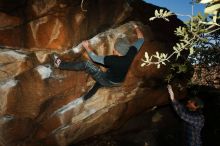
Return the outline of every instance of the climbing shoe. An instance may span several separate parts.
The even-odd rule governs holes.
[[[59,68],[60,62],[61,64],[61,59],[59,58],[57,54],[54,53],[53,55],[54,65],[55,67]]]

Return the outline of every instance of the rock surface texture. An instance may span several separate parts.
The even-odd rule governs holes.
[[[178,39],[173,33],[175,28],[184,24],[174,16],[170,17],[170,23],[160,19],[153,21],[148,21],[154,14],[154,10],[159,9],[159,7],[137,0],[129,4],[124,0],[89,0],[85,1],[77,0],[22,0],[18,1],[8,0],[2,0],[0,3],[0,63],[0,146],[66,146],[92,136],[104,133],[118,128],[130,118],[136,114],[144,110],[154,106],[163,104],[168,102],[168,94],[165,87],[160,87],[161,81],[166,76],[166,69],[164,66],[157,70],[156,66],[140,67],[141,61],[146,50],[150,54],[160,51],[168,53],[172,51],[171,47]],[[145,43],[134,60],[130,69],[124,82],[120,87],[106,88],[102,88],[90,99],[83,103],[81,98],[90,88],[95,82],[86,72],[64,71],[54,68],[51,54],[54,52],[59,53],[62,59],[71,61],[80,60],[87,60],[88,57],[81,45],[82,40],[89,39],[91,45],[96,53],[100,55],[108,55],[112,54],[114,43],[117,37],[126,36],[132,44],[137,38],[132,23],[137,23],[140,28],[143,32],[145,37]]]

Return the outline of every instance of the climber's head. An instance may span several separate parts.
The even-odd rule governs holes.
[[[204,103],[203,102],[200,98],[196,97],[192,97],[194,98],[190,98],[187,102],[186,107],[191,111],[195,111],[199,109],[202,109],[204,107]]]
[[[114,48],[115,54],[122,56],[126,55],[127,51],[128,52],[130,44],[127,38],[125,37],[121,38],[117,38],[115,44],[114,43]]]
[[[195,111],[199,109],[202,109],[204,107],[204,103],[201,97],[204,96],[200,93],[201,91],[200,86],[196,85],[192,85],[191,87],[187,88],[187,92],[188,100],[186,105],[189,110],[191,111]]]

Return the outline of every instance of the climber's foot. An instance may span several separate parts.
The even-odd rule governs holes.
[[[54,53],[53,55],[54,65],[55,67],[59,68],[60,62],[61,64],[61,59],[59,58],[57,54]]]

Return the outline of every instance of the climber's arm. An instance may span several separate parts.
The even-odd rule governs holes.
[[[139,51],[144,42],[144,36],[142,32],[136,24],[133,24],[134,27],[137,35],[138,40],[131,46],[133,46],[137,48],[137,51]]]
[[[95,54],[89,46],[89,44],[88,40],[84,41],[83,40],[82,44],[89,56],[92,60],[93,61],[100,64],[104,65],[104,56],[99,56]]]
[[[144,39],[144,36],[142,32],[136,24],[133,24],[134,27],[137,35],[138,39],[142,39],[140,38]]]

